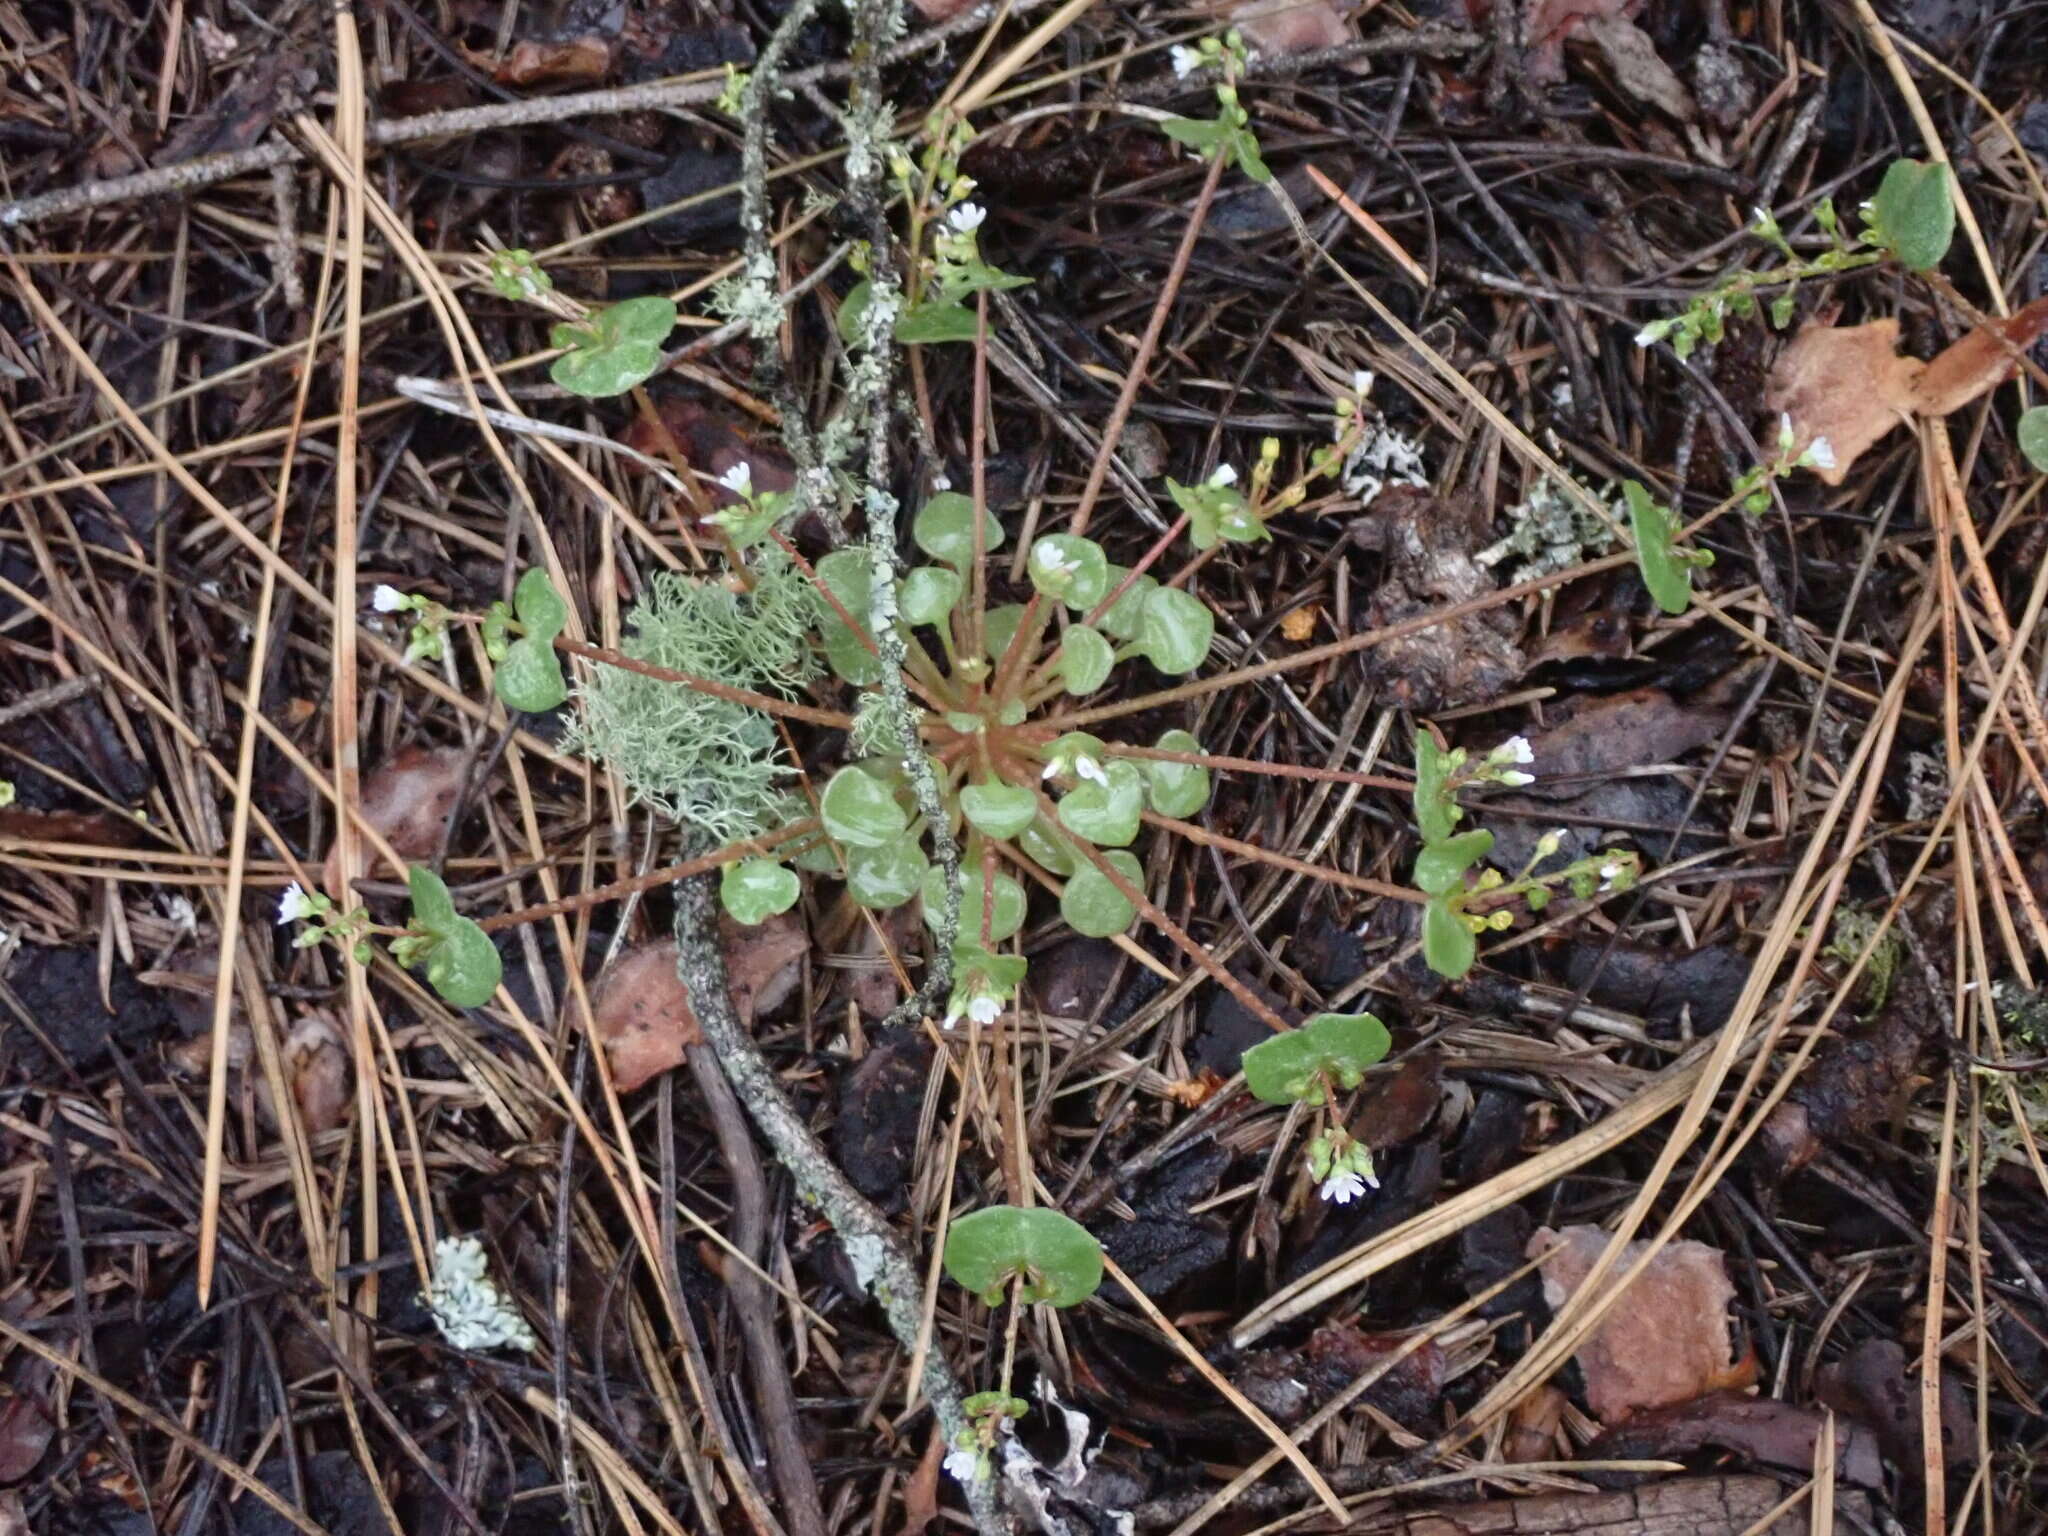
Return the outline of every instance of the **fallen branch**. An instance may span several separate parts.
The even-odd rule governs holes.
[[[880,1304],[891,1332],[912,1356],[922,1328],[920,1272],[886,1218],[853,1186],[790,1103],[775,1074],[732,1007],[723,955],[717,942],[717,923],[712,882],[701,876],[677,884],[675,930],[679,971],[701,1030],[735,1092],[802,1196],[831,1223],[859,1282]],[[925,1353],[921,1387],[935,1414],[942,1439],[949,1444],[967,1427],[960,1388],[940,1349]],[[980,1536],[1004,1536],[1009,1527],[997,1504],[993,1480],[984,1478],[966,1486],[969,1505]]]

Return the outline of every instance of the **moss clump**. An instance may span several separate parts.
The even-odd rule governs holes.
[[[639,801],[722,842],[750,836],[785,818],[787,795],[782,783],[791,774],[772,718],[757,710],[624,669],[598,666],[582,690],[572,745],[614,768]],[[660,572],[630,614],[621,650],[638,660],[755,692],[792,696],[819,673],[811,639],[825,610],[813,587],[779,550],[766,550],[752,562],[752,590],[738,592],[721,580]]]

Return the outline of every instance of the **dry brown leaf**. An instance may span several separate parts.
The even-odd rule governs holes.
[[[316,1135],[341,1125],[347,1118],[354,1089],[350,1052],[340,1024],[332,1015],[315,1009],[296,1021],[281,1050],[282,1063],[307,1132]]]
[[[524,86],[596,84],[609,74],[612,63],[612,44],[595,33],[559,41],[520,40],[493,69],[493,79],[501,85]],[[472,54],[471,63],[487,65],[487,56]]]
[[[1600,51],[1614,77],[1617,87],[1630,97],[1650,105],[1683,122],[1696,122],[1699,113],[1691,93],[1658,54],[1650,37],[1635,23],[1617,16],[1587,17],[1581,25]]]
[[[1767,409],[1791,416],[1796,452],[1824,437],[1832,451],[1833,465],[1816,471],[1827,485],[1840,485],[1857,458],[1899,424],[1918,415],[1945,416],[1980,397],[2010,377],[2018,364],[2007,348],[2023,351],[2048,329],[2048,297],[2042,297],[1992,328],[1974,329],[1928,362],[1897,355],[1898,322],[1889,318],[1844,328],[1815,322],[1803,327],[1774,364],[1764,400]]]
[[[934,1427],[930,1433],[926,1449],[917,1467],[905,1484],[903,1494],[903,1519],[899,1536],[921,1536],[939,1516],[939,1478],[945,1447],[944,1436]]]
[[[1536,1462],[1569,1458],[1571,1447],[1569,1436],[1563,1431],[1563,1416],[1569,1405],[1568,1397],[1556,1387],[1546,1384],[1537,1387],[1514,1406],[1502,1452],[1503,1459],[1509,1462]]]
[[[1639,1410],[1687,1401],[1710,1391],[1752,1384],[1756,1372],[1753,1354],[1735,1358],[1727,1306],[1735,1294],[1720,1250],[1691,1240],[1667,1243],[1581,1345],[1575,1357],[1584,1378],[1589,1408],[1605,1424],[1614,1424]],[[1531,1237],[1526,1254],[1540,1258],[1546,1303],[1554,1310],[1563,1306],[1584,1280],[1610,1240],[1601,1227],[1584,1225],[1555,1230],[1540,1227]],[[1604,1284],[1639,1261],[1648,1244],[1629,1243]]]
[[[1974,329],[1931,360],[1919,377],[1916,393],[1920,413],[1943,416],[1969,403],[2012,376],[2018,365],[2008,347],[2023,353],[2048,327],[2048,295],[2031,302],[2014,315],[1988,328]]]
[[[453,812],[462,791],[469,755],[463,748],[406,747],[393,753],[363,780],[360,804],[361,818],[385,838],[403,859],[426,858],[438,850],[449,815]],[[323,888],[338,897],[343,881],[337,849],[330,851],[323,873]]]
[[[688,1049],[702,1043],[701,1030],[678,972],[675,941],[664,939],[633,948],[617,959],[598,980],[591,997],[595,1036],[605,1043],[617,1090],[628,1093],[683,1062]],[[749,929],[721,919],[721,936],[733,1005],[742,1023],[780,1004],[797,984],[809,937],[796,917],[783,913]]]
[[[1563,54],[1565,43],[1590,21],[1606,18],[1628,19],[1642,11],[1642,0],[1524,0],[1525,75],[1532,84],[1556,84],[1565,78]],[[1491,5],[1473,5],[1468,1],[1468,11],[1473,12],[1475,23],[1491,11]]]
[[[1356,34],[1344,15],[1328,0],[1243,0],[1230,11],[1229,23],[1238,29],[1252,52],[1280,57],[1337,47],[1355,41]],[[1354,61],[1354,70],[1366,67],[1363,60]]]
[[[1797,453],[1818,438],[1824,438],[1832,451],[1833,466],[1815,470],[1826,484],[1840,485],[1859,456],[1917,410],[1916,386],[1924,364],[1897,353],[1899,326],[1894,318],[1845,328],[1811,322],[1801,328],[1774,363],[1763,400],[1768,411],[1790,415]]]

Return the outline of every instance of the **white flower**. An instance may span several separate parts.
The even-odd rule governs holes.
[[[388,584],[379,584],[373,590],[372,605],[376,612],[388,614],[410,610],[413,603],[409,595]]]
[[[743,497],[749,496],[752,488],[752,476],[750,464],[744,459],[733,465],[718,478],[718,484],[733,494]]]
[[[952,483],[949,477],[943,473],[934,474],[932,483],[934,491],[943,493],[952,489]]]
[[[1823,470],[1834,470],[1837,465],[1837,460],[1831,445],[1824,436],[1814,438],[1805,450],[1803,457],[1806,464],[1811,467]]]
[[[1504,769],[1497,772],[1494,777],[1498,783],[1512,787],[1523,786],[1534,782],[1534,775],[1510,769]]]
[[[1526,765],[1534,762],[1534,752],[1526,737],[1518,735],[1510,738],[1495,748],[1492,755],[1498,760]]]
[[[993,994],[985,993],[978,993],[970,999],[967,1009],[968,1016],[976,1023],[982,1025],[991,1025],[999,1018],[1002,1010],[1002,1000]]]
[[[1226,463],[1218,466],[1206,483],[1211,487],[1224,488],[1235,484],[1238,478],[1237,472],[1232,465]]]
[[[1347,1165],[1333,1170],[1320,1186],[1319,1192],[1322,1200],[1342,1205],[1363,1196],[1366,1186],[1365,1181]]]
[[[1109,781],[1106,772],[1098,761],[1086,753],[1076,754],[1072,767],[1072,771],[1075,777],[1087,782],[1091,782],[1107,787]]]
[[[278,926],[284,926],[314,915],[316,909],[312,901],[300,885],[295,882],[286,887],[279,900],[277,922]]]
[[[1064,770],[1064,765],[1057,756],[1048,760],[1042,770],[1041,781],[1049,781],[1060,775]]]
[[[986,210],[978,204],[971,202],[963,202],[952,209],[947,216],[948,226],[954,233],[964,235],[973,233],[985,222]]]
[[[1781,412],[1778,440],[1780,452],[1789,452],[1796,439],[1795,430],[1789,412]]]
[[[1634,342],[1638,347],[1647,348],[1664,338],[1671,330],[1671,322],[1667,320],[1655,320],[1645,325],[1634,337]]]
[[[966,1448],[957,1448],[948,1452],[943,1461],[943,1470],[963,1484],[972,1484],[980,1479],[982,1472],[982,1456],[978,1451]]]
[[[1172,66],[1176,77],[1185,79],[1203,66],[1203,60],[1198,50],[1189,46],[1176,44],[1171,50]]]
[[[1032,562],[1047,579],[1056,579],[1073,575],[1081,568],[1078,556],[1071,560],[1063,559],[1059,547],[1048,540],[1040,542],[1033,550]]]
[[[1371,370],[1355,370],[1352,376],[1353,393],[1362,400],[1370,394],[1377,377]]]

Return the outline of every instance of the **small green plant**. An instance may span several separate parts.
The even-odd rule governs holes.
[[[1866,946],[1877,939],[1861,977],[1861,999],[1865,1019],[1875,1017],[1888,1002],[1904,956],[1904,945],[1896,930],[1888,930],[1879,938],[1877,918],[1868,913],[1848,907],[1837,908],[1831,929],[1830,942],[1822,953],[1846,966],[1854,964]]]
[[[1324,1105],[1329,1121],[1306,1146],[1306,1165],[1324,1200],[1345,1205],[1379,1184],[1370,1150],[1336,1122],[1336,1093],[1357,1088],[1366,1070],[1387,1056],[1392,1039],[1380,1019],[1369,1013],[1346,1015],[1323,1013],[1308,1018],[1301,1027],[1247,1048],[1241,1062],[1247,1088],[1262,1101],[1275,1104],[1307,1103]]]
[[[373,589],[372,606],[377,612],[389,615],[408,613],[414,615],[403,660],[407,666],[421,660],[439,661],[445,656],[445,633],[450,617],[448,609],[422,595],[406,593],[387,584],[381,584]]]
[[[1771,324],[1782,329],[1795,313],[1797,286],[1806,279],[1847,273],[1892,259],[1911,271],[1927,271],[1939,265],[1952,241],[1955,217],[1946,166],[1903,159],[1890,164],[1875,197],[1863,207],[1864,228],[1859,234],[1844,229],[1830,199],[1823,198],[1815,205],[1815,221],[1830,241],[1829,249],[1808,257],[1795,252],[1771,211],[1758,207],[1749,230],[1783,256],[1783,264],[1766,270],[1737,272],[1694,300],[1679,314],[1653,320],[1637,332],[1636,343],[1646,347],[1667,339],[1681,360],[1701,343],[1721,341],[1729,318],[1754,319],[1760,312],[1759,297],[1768,290],[1779,289],[1767,306]]]
[[[1514,919],[1509,903],[1519,901],[1532,913],[1544,910],[1555,888],[1566,887],[1582,899],[1632,889],[1640,875],[1639,859],[1631,850],[1602,850],[1554,871],[1538,873],[1538,867],[1559,852],[1563,834],[1551,832],[1538,839],[1529,863],[1511,881],[1497,869],[1483,867],[1477,878],[1467,878],[1493,848],[1493,834],[1485,829],[1455,830],[1465,813],[1456,796],[1465,787],[1487,784],[1518,787],[1534,781],[1521,767],[1533,762],[1533,752],[1525,738],[1514,737],[1475,760],[1463,748],[1443,749],[1428,730],[1416,735],[1415,821],[1422,841],[1411,878],[1427,898],[1422,925],[1422,951],[1426,963],[1437,973],[1453,979],[1466,975],[1477,956],[1477,934],[1510,928]]]
[[[542,569],[527,570],[515,588],[512,605],[495,601],[482,620],[481,633],[486,652],[496,665],[495,691],[508,709],[541,714],[564,703],[569,693],[554,643],[567,621],[567,607]]]
[[[992,1455],[1007,1422],[1023,1417],[1029,1410],[1029,1404],[1002,1391],[975,1393],[963,1400],[962,1407],[968,1425],[958,1435],[943,1461],[943,1469],[961,1483],[972,1483],[991,1475]]]
[[[1753,514],[1761,514],[1769,508],[1771,502],[1770,483],[1789,477],[1795,468],[1831,470],[1837,465],[1832,448],[1825,436],[1815,437],[1806,447],[1795,454],[1796,433],[1789,413],[1781,413],[1775,455],[1768,461],[1749,470],[1734,483],[1733,494],[1741,498],[1744,509]]]
[[[1069,1308],[1088,1298],[1099,1288],[1104,1270],[1101,1246],[1094,1236],[1073,1220],[1052,1209],[999,1206],[978,1210],[951,1223],[943,1250],[943,1264],[949,1277],[990,1306],[999,1305],[1013,1280],[1018,1283],[1018,1300]]]
[[[279,927],[302,924],[294,939],[294,948],[305,948],[331,941],[349,952],[357,964],[368,965],[373,957],[372,937],[389,938],[393,959],[409,968],[425,965],[429,984],[447,1001],[459,1007],[480,1007],[495,994],[502,975],[502,960],[487,933],[474,921],[459,914],[444,881],[424,865],[410,868],[411,917],[405,929],[390,929],[373,924],[368,909],[360,906],[343,912],[325,893],[309,892],[294,882],[282,893],[276,913]]]
[[[1654,499],[1641,483],[1632,479],[1623,482],[1624,497],[1629,515],[1638,568],[1647,589],[1662,611],[1673,616],[1684,613],[1690,605],[1693,569],[1713,564],[1712,552],[1680,548],[1675,542],[1677,530],[1672,512]]]
[[[1194,150],[1198,156],[1233,163],[1256,183],[1271,183],[1273,175],[1263,159],[1246,110],[1240,102],[1237,87],[1249,57],[1241,34],[1233,28],[1222,39],[1203,37],[1192,49],[1179,45],[1172,52],[1176,74],[1185,79],[1199,70],[1216,69],[1222,74],[1214,88],[1219,110],[1215,119],[1170,117],[1159,125],[1168,137]]]
[[[674,328],[679,315],[674,300],[660,294],[631,298],[590,313],[580,319],[557,324],[550,332],[550,344],[566,350],[551,364],[550,377],[563,389],[586,398],[606,398],[622,394],[651,377],[661,364],[661,345]]]

